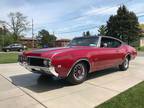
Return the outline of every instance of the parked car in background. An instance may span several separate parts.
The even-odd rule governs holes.
[[[24,66],[24,67],[32,72],[43,74],[43,73],[51,75],[62,78],[67,78],[70,83],[74,84],[78,84],[83,82],[86,78],[88,73],[94,72],[105,69],[117,66],[119,67],[119,69],[123,71],[128,69],[130,60],[134,59],[137,54],[136,49],[115,38],[107,36],[92,36],[90,37],[81,37],[75,38],[71,41],[67,47],[55,48],[49,48],[30,51],[26,51],[19,55],[19,60],[20,64]]]
[[[13,51],[17,51],[21,52],[25,50],[26,48],[26,46],[24,46],[21,44],[14,43],[16,44],[11,44],[7,46],[2,48],[2,50],[6,52]]]

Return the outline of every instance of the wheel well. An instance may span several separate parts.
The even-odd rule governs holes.
[[[131,55],[129,53],[126,57],[129,59],[127,60],[131,60]]]
[[[77,63],[84,63],[86,65],[88,73],[90,70],[90,63],[86,60],[82,60]]]

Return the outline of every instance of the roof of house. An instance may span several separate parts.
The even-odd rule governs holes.
[[[58,39],[60,40],[56,40],[56,42],[69,42],[71,40],[69,39]]]
[[[23,37],[19,40],[38,40],[35,38],[27,37]]]

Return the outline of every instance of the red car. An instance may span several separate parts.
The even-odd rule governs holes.
[[[28,51],[22,52],[24,53],[19,56],[19,62],[27,69],[33,72],[41,73],[41,74],[45,73],[49,75],[54,75],[52,76],[63,78],[67,78],[70,83],[74,84],[78,84],[83,82],[86,78],[88,73],[94,72],[96,71],[105,69],[117,66],[119,66],[119,69],[123,71],[128,69],[129,65],[129,61],[135,58],[137,54],[136,50],[132,47],[126,44],[120,40],[107,36],[92,36],[90,37],[79,37],[75,38],[71,41],[67,47],[51,48],[34,50],[32,51]]]

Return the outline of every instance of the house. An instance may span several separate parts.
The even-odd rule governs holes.
[[[140,47],[144,46],[144,37],[140,37]]]
[[[58,47],[63,47],[67,45],[70,41],[69,39],[60,39],[55,41],[55,46]]]
[[[144,29],[141,29],[141,32],[140,30],[142,37],[140,37],[140,42],[139,40],[140,44],[139,45],[140,47],[144,46]]]
[[[37,39],[33,38],[35,39],[28,37],[24,37],[20,39],[20,43],[24,45],[29,48],[36,48],[37,44]]]

